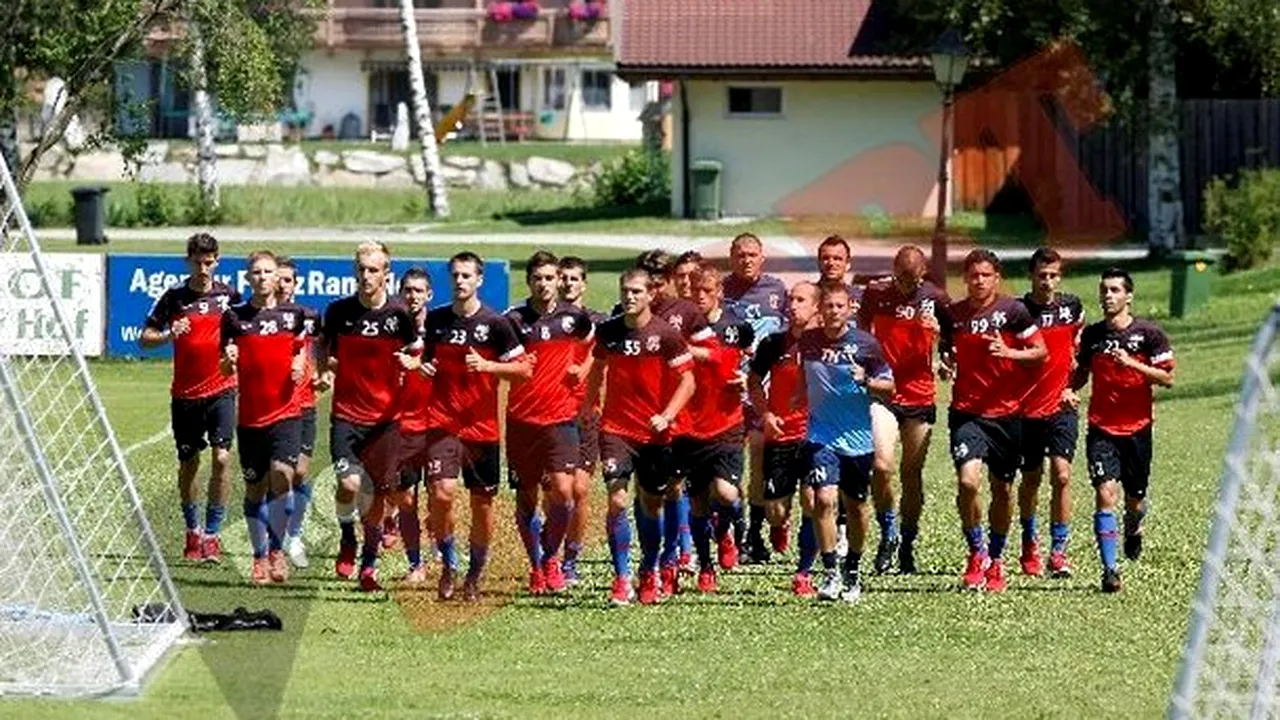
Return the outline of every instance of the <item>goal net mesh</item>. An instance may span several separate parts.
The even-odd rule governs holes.
[[[102,282],[102,277],[68,279],[57,256],[41,253],[5,162],[0,158],[0,385],[0,694],[98,695],[135,692],[146,675],[186,629],[186,618],[145,514],[138,493],[75,336],[76,321],[59,298],[59,282]]]

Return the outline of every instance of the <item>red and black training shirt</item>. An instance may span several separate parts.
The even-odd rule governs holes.
[[[174,399],[195,400],[213,396],[236,387],[236,377],[222,375],[220,370],[221,348],[220,342],[221,316],[228,308],[241,302],[240,294],[223,283],[215,281],[207,292],[198,292],[185,283],[178,287],[170,288],[163,293],[145,320],[145,327],[162,331],[169,330],[176,320],[186,318],[190,325],[189,331],[172,337],[174,351],[174,372],[170,393]]]
[[[781,420],[781,432],[777,437],[765,437],[766,443],[784,443],[804,440],[807,434],[808,412],[807,397],[797,338],[787,331],[770,334],[760,342],[750,362],[750,371],[761,379],[768,379],[768,411]]]
[[[292,376],[293,358],[303,351],[305,328],[303,309],[299,305],[285,304],[261,308],[248,301],[230,308],[221,318],[221,346],[236,345],[237,352],[236,374],[239,380],[238,425],[249,428],[268,427],[284,420],[298,417],[302,414],[297,395],[297,385]]]
[[[381,307],[371,308],[363,304],[358,296],[352,295],[333,302],[327,307],[322,325],[323,341],[329,357],[337,360],[332,403],[333,418],[362,426],[373,426],[397,420],[402,382],[402,369],[394,354],[406,350],[415,351],[418,338],[413,317],[406,304],[399,298],[389,296]]]
[[[891,403],[905,407],[922,407],[935,405],[936,389],[933,368],[933,355],[940,333],[925,326],[925,317],[936,317],[949,305],[949,299],[943,291],[930,283],[923,283],[910,293],[904,293],[892,279],[881,279],[868,284],[858,310],[858,325],[876,337],[893,372],[896,391]]]
[[[499,441],[498,404],[499,377],[491,373],[479,373],[468,371],[466,357],[472,349],[484,359],[499,362],[510,362],[521,357],[526,352],[511,321],[484,304],[474,314],[465,317],[457,314],[451,305],[429,311],[426,321],[426,353],[436,366],[427,419],[433,427],[441,428],[460,439],[475,442],[495,443]]]
[[[296,394],[299,407],[305,410],[314,408],[316,404],[316,398],[313,383],[316,375],[315,348],[316,340],[321,336],[321,317],[317,311],[307,306],[297,305],[302,311],[303,335],[304,368],[302,381],[297,385]]]
[[[1084,323],[1085,311],[1080,298],[1069,294],[1059,294],[1047,304],[1039,304],[1030,293],[1020,300],[1034,321],[1038,324],[1048,353],[1044,363],[1029,369],[1028,387],[1023,403],[1022,417],[1040,419],[1052,417],[1060,411],[1062,396],[1069,384],[1075,359],[1077,341]]]
[[[693,359],[680,332],[659,317],[653,317],[641,328],[628,328],[624,316],[614,316],[597,327],[594,354],[598,362],[604,362],[607,369],[601,431],[646,444],[668,444],[678,428],[673,427],[661,435],[654,433],[650,423],[651,418],[663,412],[675,391],[682,373],[692,369]]]
[[[400,413],[398,424],[402,433],[411,435],[425,433],[432,427],[428,407],[434,387],[434,377],[424,374],[421,370],[403,371],[403,385],[401,393]],[[425,331],[419,327],[418,333],[425,346]],[[424,354],[423,361],[427,360]]]
[[[584,392],[585,382],[573,382],[568,373],[570,366],[580,362],[581,349],[594,338],[594,324],[588,312],[570,303],[560,303],[544,314],[539,313],[529,301],[507,311],[506,316],[512,323],[526,352],[536,355],[531,378],[512,384],[508,398],[507,416],[510,420],[541,426],[551,425],[570,421],[577,417],[581,408],[580,391]]]
[[[1040,332],[1023,303],[1008,296],[999,296],[986,307],[979,307],[968,298],[953,302],[940,317],[944,340],[953,350],[956,367],[951,408],[955,411],[992,419],[1014,416],[1019,413],[1026,390],[1026,374],[1013,359],[994,357],[988,348],[997,333],[1010,348],[1021,349],[1030,346]]]
[[[701,440],[711,439],[744,425],[744,405],[742,387],[730,383],[739,373],[745,353],[753,346],[755,340],[753,327],[728,308],[723,308],[719,317],[707,327],[713,332],[711,356],[705,361],[694,364],[694,376],[697,384],[694,396],[688,404],[688,436]]]
[[[1153,422],[1153,392],[1151,384],[1139,371],[1123,366],[1110,353],[1123,348],[1134,360],[1168,371],[1174,370],[1174,355],[1167,336],[1162,329],[1150,321],[1135,318],[1124,329],[1113,329],[1105,320],[1087,326],[1082,333],[1077,360],[1079,368],[1087,368],[1094,378],[1088,413],[1088,423],[1112,435],[1130,435],[1140,431]]]

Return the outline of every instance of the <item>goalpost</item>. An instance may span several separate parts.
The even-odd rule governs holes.
[[[1276,382],[1280,377],[1275,339],[1280,319],[1279,303],[1262,323],[1246,360],[1240,399],[1215,508],[1213,522],[1184,650],[1169,708],[1170,718],[1232,717],[1267,718],[1280,714],[1280,575],[1280,403]]]
[[[72,329],[74,325],[56,291],[58,282],[35,236],[4,158],[0,156],[0,463],[0,694],[107,695],[136,693],[148,673],[187,630],[188,620],[146,515],[131,474]],[[14,339],[13,327],[39,324],[43,338],[23,345]],[[30,297],[41,297],[38,317],[31,317]],[[23,285],[21,309],[14,294]]]

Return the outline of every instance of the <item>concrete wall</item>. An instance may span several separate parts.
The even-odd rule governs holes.
[[[683,215],[683,154],[687,151],[691,159],[715,159],[722,163],[722,205],[725,216],[859,215],[881,213],[897,216],[935,215],[941,96],[932,82],[844,81],[792,81],[756,83],[697,80],[686,82],[688,108],[683,107],[678,90],[673,103],[673,213]],[[782,91],[782,112],[773,116],[734,116],[728,111],[728,86],[779,86]],[[689,148],[682,147],[681,118],[686,111],[690,119]]]

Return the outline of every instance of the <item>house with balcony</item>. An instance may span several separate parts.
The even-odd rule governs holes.
[[[463,135],[528,139],[583,141],[636,141],[642,137],[641,111],[658,96],[656,82],[629,83],[616,76],[613,59],[614,24],[610,0],[413,0],[428,96],[437,120],[473,92],[481,97],[461,129]],[[279,118],[295,135],[309,138],[354,139],[389,134],[394,126],[399,102],[411,103],[398,0],[328,0],[327,6],[316,12],[315,48],[303,57],[293,93],[294,107]],[[167,55],[168,39],[162,33],[152,37],[150,58],[118,66],[115,90],[122,101],[119,122],[151,137],[190,137],[192,126],[189,92],[177,81],[177,60]],[[126,109],[130,99],[150,99],[150,113],[140,117]],[[235,137],[235,126],[224,120],[219,134]]]

